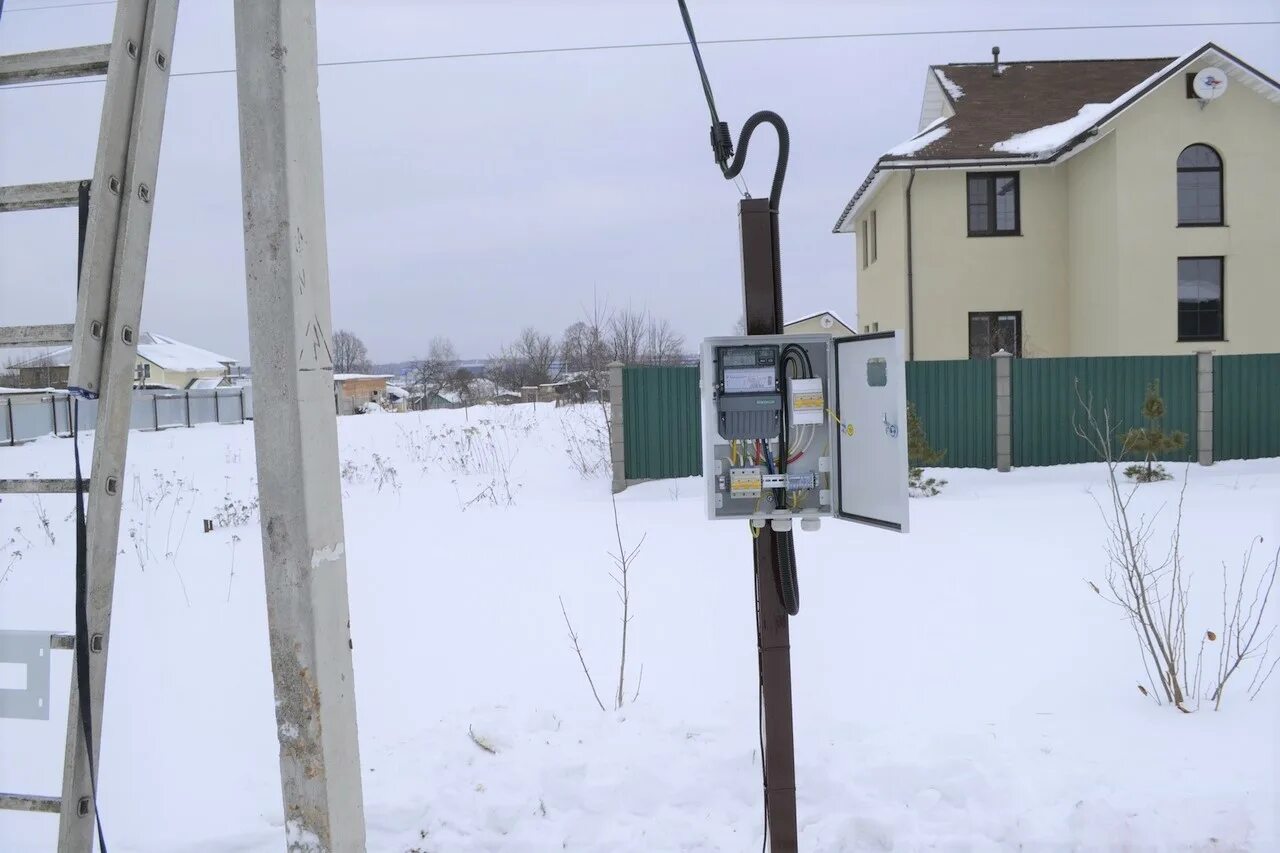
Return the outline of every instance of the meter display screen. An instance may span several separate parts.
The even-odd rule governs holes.
[[[750,393],[773,393],[776,389],[776,369],[772,367],[735,367],[731,368],[727,367],[723,372],[724,392],[729,394]]]

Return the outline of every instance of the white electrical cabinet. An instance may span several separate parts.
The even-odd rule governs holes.
[[[908,523],[906,397],[902,339],[895,331],[842,338],[819,334],[763,335],[708,338],[703,342],[701,359],[704,447],[708,518],[749,520],[760,527],[767,521],[783,531],[800,519],[802,529],[815,529],[825,515],[906,533]]]

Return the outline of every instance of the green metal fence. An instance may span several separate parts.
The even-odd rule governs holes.
[[[670,478],[699,475],[702,471],[699,371],[698,367],[626,367],[623,371],[623,430],[625,445],[625,475],[628,480]]]
[[[1097,453],[1076,434],[1072,419],[1083,411],[1076,392],[1089,401],[1098,419],[1105,410],[1119,431],[1147,424],[1140,414],[1147,386],[1157,379],[1167,412],[1162,427],[1167,431],[1180,430],[1187,434],[1187,447],[1165,458],[1180,460],[1194,457],[1196,450],[1196,356],[1179,356],[1013,359],[1011,373],[1013,466],[1037,466],[1097,461]]]
[[[1166,456],[1171,462],[1197,458],[1197,358],[1193,355],[1179,356],[1012,359],[1010,366],[1012,464],[1017,468],[1096,461],[1094,450],[1074,433],[1073,418],[1082,412],[1076,385],[1099,417],[1106,409],[1118,431],[1146,424],[1140,413],[1148,383],[1158,380],[1166,408],[1165,431],[1181,430],[1188,437],[1185,449]],[[701,423],[697,367],[628,367],[623,370],[623,421],[626,479],[631,480],[690,476],[701,474]],[[992,359],[907,363],[907,399],[915,404],[931,447],[947,452],[939,467],[996,468],[996,365]],[[1214,459],[1280,457],[1280,354],[1214,357]]]
[[[1244,459],[1280,456],[1280,354],[1214,356],[1214,459]]]
[[[939,466],[990,468],[995,466],[995,416],[994,363],[989,360],[958,360],[954,361],[917,361],[906,364],[907,398],[915,406],[930,446],[946,453]]]

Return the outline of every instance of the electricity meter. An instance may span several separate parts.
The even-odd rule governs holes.
[[[701,365],[707,510],[710,519],[750,519],[755,525],[770,521],[782,530],[799,518],[803,529],[813,529],[821,517],[830,516],[905,532],[907,524],[907,457],[905,375],[901,338],[894,331],[836,339],[826,334],[763,335],[710,338],[703,342]]]
[[[781,427],[782,405],[782,392],[779,368],[779,347],[775,345],[726,346],[717,349],[717,390],[719,402],[717,419],[719,436],[726,439],[772,439],[778,437]]]

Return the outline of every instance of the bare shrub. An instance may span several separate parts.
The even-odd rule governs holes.
[[[610,452],[611,448],[607,405],[597,404],[581,404],[564,408],[561,417],[561,425],[565,441],[565,450],[571,468],[584,478],[588,479],[609,474],[612,467]]]
[[[1258,661],[1248,691],[1251,699],[1257,696],[1276,667],[1269,651],[1275,628],[1263,633],[1266,610],[1280,564],[1280,552],[1262,571],[1251,577],[1253,544],[1245,554],[1238,581],[1233,586],[1227,564],[1223,563],[1222,623],[1218,628],[1201,631],[1194,667],[1189,659],[1187,622],[1190,605],[1191,574],[1185,569],[1181,549],[1181,534],[1188,477],[1184,474],[1166,552],[1161,556],[1151,553],[1156,516],[1135,515],[1130,506],[1139,485],[1121,485],[1120,459],[1128,452],[1131,433],[1121,436],[1105,407],[1099,417],[1076,383],[1079,414],[1073,412],[1073,428],[1107,467],[1107,502],[1097,502],[1110,534],[1106,546],[1108,561],[1103,588],[1090,581],[1091,588],[1105,600],[1123,611],[1137,639],[1151,692],[1139,685],[1139,689],[1160,704],[1167,702],[1187,714],[1199,709],[1205,697],[1220,709],[1228,681],[1246,661]],[[1202,683],[1205,646],[1218,643],[1218,665],[1207,690]]]

